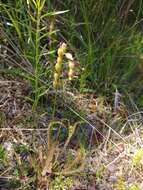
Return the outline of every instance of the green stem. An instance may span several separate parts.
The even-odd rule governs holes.
[[[54,97],[54,100],[53,105],[54,103],[53,109],[52,118],[54,121],[56,109],[57,101],[57,89]]]
[[[32,108],[33,113],[36,109],[38,103],[39,97],[38,85],[39,77],[39,36],[40,20],[40,7],[37,7],[37,22],[36,29],[35,44],[35,97],[34,102]]]

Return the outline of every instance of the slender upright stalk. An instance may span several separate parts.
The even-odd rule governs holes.
[[[39,75],[39,37],[40,21],[40,17],[41,13],[40,9],[40,5],[41,4],[37,3],[37,16],[36,20],[37,20],[36,24],[36,28],[35,41],[35,97],[32,109],[32,111],[35,111],[36,108],[38,103],[39,95],[38,85]]]

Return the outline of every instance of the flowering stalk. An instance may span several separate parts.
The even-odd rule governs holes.
[[[69,69],[68,76],[69,80],[72,80],[74,76],[75,70],[75,65],[73,57],[71,53],[66,53],[65,55],[68,60]]]
[[[64,43],[62,43],[59,48],[58,51],[58,55],[55,67],[54,79],[53,84],[54,88],[58,88],[61,74],[62,66],[63,57],[64,57],[67,47],[68,46]]]

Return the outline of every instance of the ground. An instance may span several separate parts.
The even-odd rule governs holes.
[[[49,116],[44,109],[38,108],[37,113],[32,113],[31,108],[31,103],[27,98],[30,94],[30,85],[22,79],[8,75],[2,75],[0,78],[0,140],[0,189],[4,190],[11,189],[34,189],[37,187],[41,190],[50,186],[50,189],[93,190],[134,190],[143,189],[143,179],[142,175],[143,169],[143,141],[142,116],[140,112],[129,116],[123,112],[113,113],[113,108],[104,101],[104,97],[100,97],[70,93],[74,102],[73,109],[79,108],[76,117],[73,119],[77,126],[72,123],[72,119],[68,121],[60,117],[69,115],[69,111],[65,114],[63,110],[66,109],[65,105],[61,104],[57,113],[55,122],[51,121]],[[50,143],[47,137],[49,135],[48,128],[50,124],[55,126],[53,135]],[[82,131],[85,137],[84,142],[86,148],[83,150],[81,138],[77,140]],[[60,138],[56,136],[57,124],[61,126]],[[80,114],[80,121],[77,120],[79,112],[84,113],[82,117]],[[47,113],[50,109],[50,103]],[[84,118],[84,124],[81,122]]]

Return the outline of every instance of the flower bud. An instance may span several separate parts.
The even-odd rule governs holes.
[[[68,74],[69,80],[73,80],[72,79],[74,75],[75,66],[73,57],[71,53],[66,53],[65,55],[68,60],[69,71]]]
[[[53,81],[53,86],[55,89],[58,88],[59,84],[59,82],[57,81]]]
[[[73,61],[74,60],[72,54],[70,53],[66,53],[65,55],[67,59]]]
[[[73,61],[69,61],[69,69],[72,69],[73,70],[75,66],[74,62]]]
[[[62,67],[62,65],[57,63],[55,66],[55,69],[58,74],[60,74]]]
[[[58,57],[57,60],[57,64],[62,64],[63,59],[60,57]]]
[[[68,76],[70,81],[71,80],[72,80],[74,75],[74,71],[73,70],[69,70]]]
[[[62,43],[58,49],[58,53],[57,51],[58,54],[55,67],[54,77],[53,86],[54,88],[58,88],[60,81],[61,74],[62,68],[62,64],[63,58],[67,48],[67,45],[64,43]]]
[[[59,48],[58,51],[58,56],[61,57],[65,54],[67,46],[65,43],[62,43]]]
[[[60,80],[58,79],[60,78],[58,73],[54,73],[54,80],[56,81]]]

